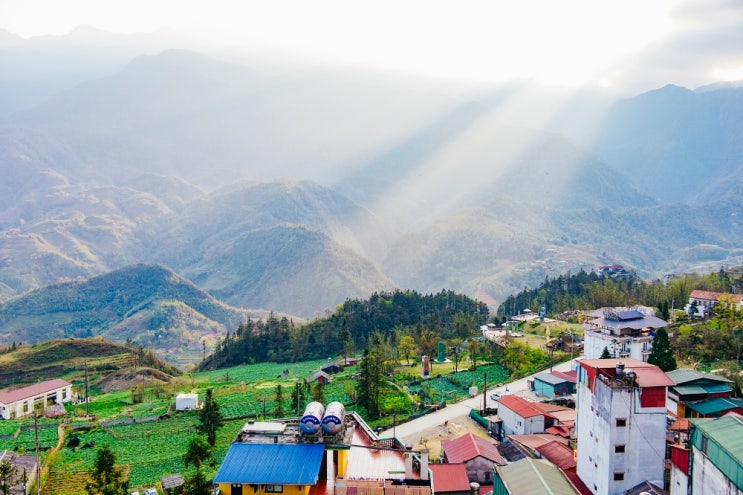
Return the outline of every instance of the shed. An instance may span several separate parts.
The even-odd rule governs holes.
[[[181,474],[176,473],[176,474],[161,477],[161,485],[164,492],[168,495],[170,495],[172,491],[184,485],[184,480]]]
[[[198,394],[194,393],[189,393],[187,394],[178,394],[176,397],[176,403],[175,405],[176,411],[182,411],[193,410],[198,408]]]
[[[442,440],[441,444],[446,463],[464,463],[469,480],[483,484],[492,484],[493,463],[503,465],[505,462],[497,449],[496,445],[487,439],[476,436],[471,433],[469,433],[452,440]]]
[[[556,370],[551,372],[545,372],[537,374],[534,378],[534,389],[535,393],[551,398],[558,396],[563,396],[575,393],[575,387],[577,380],[577,373],[574,371],[570,373],[563,373]]]
[[[470,491],[470,482],[468,478],[467,472],[464,464],[459,463],[457,464],[430,464],[429,468],[432,474],[433,482],[433,487],[436,494],[459,495],[469,495]]]

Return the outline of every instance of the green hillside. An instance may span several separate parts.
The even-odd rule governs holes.
[[[0,389],[25,385],[53,379],[61,378],[78,385],[84,383],[86,367],[91,385],[113,373],[123,370],[136,370],[141,373],[143,368],[151,369],[145,375],[170,376],[180,375],[180,370],[156,358],[153,353],[142,349],[115,343],[98,338],[90,339],[68,338],[12,347],[0,355]]]
[[[248,316],[246,311],[223,304],[190,282],[164,267],[155,265],[135,265],[84,281],[66,282],[35,290],[0,305],[0,343],[9,345],[15,342],[31,343],[60,338],[105,336],[112,341],[135,343],[146,348],[156,348],[172,362],[182,364],[198,361],[202,356],[204,340],[209,346],[218,334],[234,329]]]

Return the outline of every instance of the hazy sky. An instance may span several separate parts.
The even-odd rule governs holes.
[[[301,1],[197,0],[0,0],[0,28],[25,37],[47,34],[64,34],[83,24],[114,32],[130,33],[170,28],[189,31],[192,39],[223,45],[243,45],[255,50],[284,53],[326,62],[355,64],[447,78],[498,82],[518,78],[570,86],[594,83],[624,91],[638,91],[673,83],[693,87],[719,80],[743,80],[743,0],[536,0],[498,1],[376,0],[372,1],[324,0]]]

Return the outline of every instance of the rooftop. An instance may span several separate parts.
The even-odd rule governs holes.
[[[712,399],[686,404],[687,408],[691,409],[704,416],[715,415],[735,409],[743,409],[743,399],[735,398],[723,398],[719,397]]]
[[[506,466],[496,466],[496,472],[512,493],[527,493],[531,495],[549,494],[554,495],[573,495],[578,493],[561,471],[550,462],[543,459],[534,459],[527,457],[521,460],[511,463]]]
[[[496,445],[488,440],[474,435],[471,432],[452,440],[441,440],[441,446],[449,463],[463,463],[477,457],[482,457],[498,464],[504,464],[505,462],[497,449]]]
[[[674,386],[673,382],[661,369],[654,365],[638,360],[630,358],[625,358],[621,359],[584,359],[579,362],[580,366],[585,369],[591,374],[597,374],[612,378],[616,378],[616,373],[617,365],[624,365],[624,375],[628,375],[631,370],[635,375],[635,381],[638,387],[644,388],[649,387]]]
[[[675,369],[677,370],[670,371],[665,374],[673,381],[675,385],[684,385],[691,382],[702,381],[712,381],[726,383],[733,383],[730,379],[714,374],[701,372],[691,369]]]
[[[465,465],[461,463],[455,464],[433,464],[429,465],[432,474],[435,493],[456,492],[468,492],[470,488],[469,481]]]
[[[56,379],[38,383],[33,385],[21,388],[0,394],[0,403],[6,404],[10,404],[21,400],[30,398],[62,388],[72,385],[68,382],[60,379]]]

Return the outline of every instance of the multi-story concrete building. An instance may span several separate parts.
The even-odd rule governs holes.
[[[578,370],[577,403],[578,410],[576,426],[577,442],[577,475],[593,494],[618,495],[644,481],[649,481],[659,486],[663,486],[666,439],[666,389],[674,384],[661,369],[639,360],[629,358],[625,359],[583,359]]]
[[[615,358],[630,358],[646,362],[652,348],[652,342],[656,329],[667,327],[667,322],[655,316],[652,308],[638,306],[630,308],[604,308],[587,313],[586,328],[584,339],[584,354],[586,359],[597,359],[602,356],[604,349],[608,350],[610,355]]]

